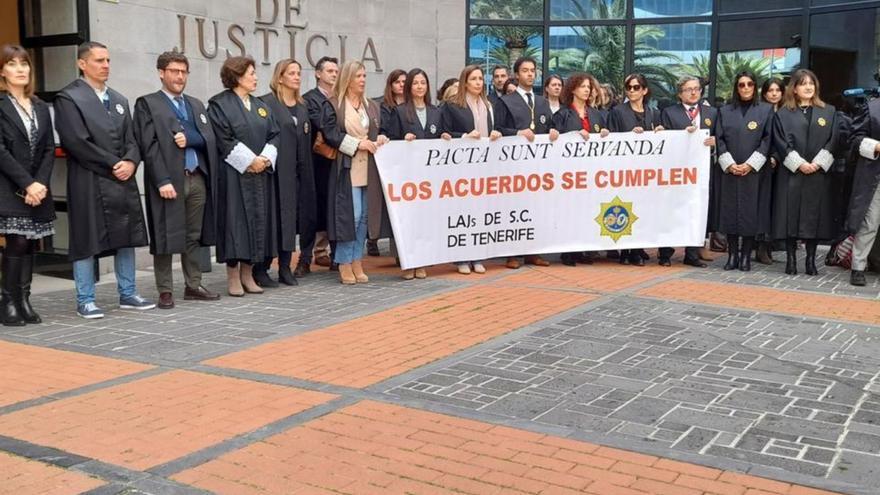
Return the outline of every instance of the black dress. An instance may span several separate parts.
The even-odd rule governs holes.
[[[244,171],[254,156],[262,154],[270,155],[277,152],[279,141],[279,130],[266,104],[256,97],[250,97],[251,109],[247,109],[237,94],[229,89],[212,97],[207,111],[217,139],[219,157],[224,163],[218,171],[217,245],[216,252],[218,262],[239,261],[256,264],[277,256],[277,232],[275,215],[274,170],[271,166],[261,173],[255,174]]]
[[[837,142],[838,127],[835,108],[829,104],[824,107],[808,107],[801,109],[780,108],[775,115],[773,126],[773,142],[783,162],[777,167],[773,195],[773,238],[780,239],[826,240],[834,237],[838,227],[833,223],[833,185],[828,174],[834,159],[834,153]],[[803,162],[815,163],[821,167],[817,172],[806,175],[797,170]]]

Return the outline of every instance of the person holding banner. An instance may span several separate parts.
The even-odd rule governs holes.
[[[392,121],[388,126],[390,139],[412,141],[418,139],[436,139],[441,136],[442,131],[440,110],[435,106],[431,104],[429,79],[426,72],[419,68],[414,68],[406,76],[404,91],[404,103],[396,107]],[[402,277],[406,280],[423,279],[428,276],[424,267],[414,269],[404,270]],[[446,139],[450,139],[449,134],[444,134]]]
[[[590,140],[590,133],[599,133],[604,138],[611,132],[607,129],[605,119],[599,110],[591,105],[594,78],[587,73],[575,73],[570,76],[563,88],[561,96],[561,107],[553,116],[554,127],[559,133],[578,132],[586,140]],[[565,266],[575,266],[578,262],[586,264],[592,264],[592,259],[581,252],[563,253],[560,259]]]
[[[716,136],[718,143],[718,163],[721,171],[718,231],[726,233],[728,245],[728,260],[724,267],[725,270],[751,271],[751,254],[756,236],[770,233],[770,205],[771,191],[766,176],[774,171],[767,162],[770,153],[773,107],[759,99],[755,75],[748,71],[739,73],[735,79],[732,102],[721,108],[716,128]],[[742,238],[741,249],[738,243]]]
[[[502,97],[495,106],[495,129],[505,136],[519,135],[524,137],[530,142],[534,140],[536,134],[549,134],[551,141],[555,141],[559,134],[553,123],[553,112],[549,103],[546,99],[539,95],[534,94],[533,87],[537,70],[537,62],[532,57],[521,57],[515,61],[513,69],[517,80],[517,87],[514,92]],[[524,258],[525,263],[537,266],[547,266],[551,264],[538,255],[529,255]],[[511,269],[517,269],[522,265],[517,257],[509,257],[505,265]]]
[[[441,109],[441,126],[444,138],[463,138],[480,139],[485,136],[494,141],[501,137],[501,133],[494,129],[494,113],[486,95],[483,73],[479,65],[468,65],[462,71],[459,78],[459,88],[455,95]],[[481,261],[466,261],[456,263],[460,274],[470,274],[472,269],[476,273],[482,274],[487,272]]]
[[[838,139],[838,125],[835,108],[823,102],[819,96],[819,82],[814,73],[806,69],[800,69],[794,72],[786,89],[782,106],[776,113],[773,124],[773,141],[783,161],[783,167],[778,167],[773,193],[773,235],[775,239],[786,239],[786,274],[797,274],[796,261],[796,244],[798,239],[803,240],[806,248],[805,273],[810,276],[819,274],[814,261],[819,240],[833,238],[837,231],[831,207],[833,193],[832,182],[826,174],[834,161],[833,155]]]
[[[699,129],[710,129],[710,136],[703,141],[706,146],[714,147],[716,143],[716,138],[712,136],[715,123],[717,119],[717,110],[713,107],[701,105],[702,85],[699,78],[692,76],[684,76],[678,82],[677,87],[680,104],[667,107],[661,114],[661,122],[664,128],[676,130],[685,130],[692,133]],[[684,264],[701,268],[708,266],[700,258],[700,246],[689,246],[685,248]],[[658,263],[662,266],[671,266],[671,258],[674,253],[674,247],[661,247],[658,251]],[[710,163],[710,219],[713,211],[712,204],[714,198],[713,189],[713,183],[719,179]]]
[[[362,266],[365,242],[368,234],[374,239],[391,237],[390,223],[387,218],[382,189],[374,159],[374,155],[380,146],[387,142],[387,137],[379,134],[380,109],[376,103],[365,96],[366,74],[365,66],[360,61],[352,60],[344,63],[331,103],[336,111],[336,119],[339,132],[345,134],[338,149],[339,153],[331,168],[328,200],[328,236],[336,242],[336,253],[334,259],[338,264],[341,283],[348,285],[367,283],[369,279]]]
[[[633,132],[638,134],[648,130],[659,131],[663,130],[660,117],[660,112],[648,106],[647,101],[650,95],[650,90],[645,76],[641,74],[631,74],[625,77],[624,86],[628,101],[617,105],[610,111],[608,122],[609,129],[613,132]],[[628,250],[621,250],[619,260],[620,264],[631,264],[637,266],[644,266],[646,260],[650,258],[643,249],[632,249]]]

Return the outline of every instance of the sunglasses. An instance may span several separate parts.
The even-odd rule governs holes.
[[[642,88],[642,86],[638,84],[634,84],[636,85],[632,85],[626,86],[626,90],[629,91],[640,91]]]
[[[739,82],[738,85],[739,88],[750,88],[755,86],[755,83],[751,81],[747,81],[743,82]]]

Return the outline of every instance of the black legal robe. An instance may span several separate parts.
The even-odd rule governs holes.
[[[156,255],[182,253],[186,251],[186,216],[184,192],[185,172],[185,150],[178,147],[174,140],[174,135],[183,129],[167,95],[161,91],[140,97],[136,102],[134,114],[135,133],[144,163],[144,180],[146,192],[147,218],[150,235],[150,253]],[[205,142],[205,153],[199,153],[199,170],[203,176],[208,195],[205,202],[200,242],[204,247],[215,244],[215,235],[213,193],[216,188],[219,161],[216,140],[204,106],[200,100],[188,95],[183,95],[184,100],[188,108],[189,117]],[[159,196],[159,187],[168,183],[172,184],[178,194],[177,199],[169,200]]]
[[[838,126],[835,108],[828,104],[824,108],[814,107],[805,115],[801,109],[790,109],[783,107],[776,112],[773,124],[773,142],[783,162],[777,167],[773,193],[772,230],[774,239],[794,238],[827,240],[835,236],[838,229],[833,220],[833,184],[829,176],[837,141]],[[816,173],[806,175],[795,169],[804,161],[823,165]]]
[[[297,111],[293,114],[272,92],[260,97],[269,108],[280,132],[278,154],[275,169],[275,186],[279,250],[293,252],[296,248],[296,236],[299,229],[297,223],[301,216],[299,206],[302,202],[299,196],[301,190],[300,177],[306,174],[303,169],[307,166],[311,167],[311,160],[303,162],[301,148],[305,148],[311,155],[311,127],[305,102],[297,105]],[[308,175],[313,177],[313,171],[309,170]],[[312,178],[312,190],[314,183]]]
[[[218,155],[224,163],[218,170],[217,205],[216,217],[217,239],[216,255],[218,262],[241,260],[250,263],[262,262],[277,255],[277,239],[274,172],[271,166],[259,174],[241,172],[233,166],[237,157],[258,155],[270,145],[277,150],[280,141],[278,128],[267,105],[258,98],[250,96],[251,110],[246,109],[241,99],[232,90],[226,90],[209,99],[208,113],[217,141]]]
[[[866,215],[880,181],[880,164],[874,151],[876,146],[880,141],[880,100],[873,100],[862,107],[856,116],[852,126],[851,147],[858,155],[854,173],[853,188],[849,203],[848,213],[846,226],[848,231],[853,234],[858,231]]]
[[[60,91],[54,102],[56,130],[67,153],[67,195],[69,234],[69,258],[74,261],[97,255],[112,254],[118,248],[147,246],[147,232],[140,197],[140,192],[134,174],[126,181],[120,181],[112,173],[113,166],[120,161],[127,160],[137,165],[142,159],[134,136],[132,119],[127,99],[109,87],[110,110],[106,109],[92,88],[83,80],[77,79]]]
[[[29,217],[41,222],[48,222],[56,219],[51,190],[38,207],[30,207],[16,193],[28,187],[35,181],[49,187],[54,163],[54,153],[55,147],[52,123],[47,104],[35,97],[31,98],[33,113],[38,123],[38,131],[34,154],[31,153],[28,130],[18,114],[10,97],[4,93],[0,92],[0,140],[0,216],[9,217]]]
[[[634,112],[629,102],[616,105],[610,112],[607,120],[609,130],[613,132],[629,132],[637,127],[641,127],[646,131],[651,131],[656,127],[661,126],[661,114],[658,110],[648,107],[645,101],[644,112],[642,118]]]
[[[396,109],[399,105],[390,106],[385,103],[383,97],[375,98],[374,100],[380,109],[380,116],[379,120],[380,124],[379,134],[384,135],[390,139],[390,134],[393,130],[393,127],[395,120]]]
[[[561,107],[553,116],[554,128],[563,133],[583,130],[582,120],[576,111],[570,107]],[[607,128],[606,122],[604,117],[599,110],[591,107],[587,107],[587,113],[590,125],[589,133],[599,133],[602,129]]]
[[[426,125],[423,127],[416,114],[414,109],[409,109],[407,105],[400,105],[395,110],[392,121],[387,127],[389,134],[385,135],[390,139],[397,140],[403,140],[408,133],[414,134],[417,139],[437,139],[443,133],[441,121],[441,113],[439,109],[432,105],[426,105]]]
[[[313,146],[319,132],[327,144],[337,149],[342,139],[337,130],[335,110],[318,87],[313,89],[303,94],[308,110],[311,134],[311,145]],[[327,231],[327,212],[330,171],[333,161],[313,152],[312,161],[315,189],[315,231]]]
[[[720,183],[720,197],[717,205],[718,231],[735,235],[748,236],[769,235],[771,231],[772,195],[772,178],[774,171],[769,160],[771,150],[773,107],[766,103],[761,102],[748,106],[744,116],[742,106],[732,103],[721,108],[717,126],[716,137],[718,145],[718,167]],[[755,169],[745,176],[737,176],[727,172],[728,165],[748,163]],[[759,162],[765,162],[758,169]]]
[[[444,104],[441,108],[441,124],[442,132],[448,133],[454,138],[458,138],[475,130],[475,125],[472,110],[467,106],[460,106],[451,101]],[[487,106],[487,119],[489,132],[493,131],[493,113],[490,107]],[[489,136],[480,136],[484,138]]]
[[[532,92],[534,111],[534,121],[532,112],[523,96],[518,92],[514,92],[501,97],[494,107],[495,119],[495,129],[505,136],[516,135],[519,130],[532,129],[535,134],[548,134],[553,127],[553,113],[546,99]]]

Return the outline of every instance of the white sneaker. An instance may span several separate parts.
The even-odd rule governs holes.
[[[482,263],[478,262],[474,263],[473,264],[473,271],[478,274],[482,274],[486,273],[486,269]]]
[[[460,263],[458,264],[457,265],[458,269],[458,273],[465,275],[469,275],[471,272],[470,264],[468,263]]]

